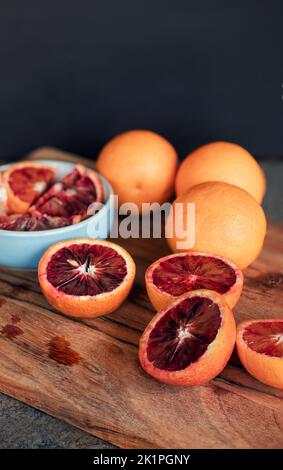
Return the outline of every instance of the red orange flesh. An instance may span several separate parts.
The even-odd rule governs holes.
[[[204,384],[220,373],[228,362],[235,343],[236,329],[234,318],[232,312],[221,295],[213,291],[205,290],[197,290],[185,294],[179,298],[167,308],[156,314],[146,328],[140,340],[139,351],[139,357],[141,365],[145,371],[159,381],[171,384],[189,386]]]
[[[236,341],[238,354],[243,365],[250,374],[260,381],[271,386],[283,389],[283,318],[279,319],[273,319],[246,321],[239,324],[237,331],[237,339]]]
[[[88,217],[88,210],[91,204],[95,202],[102,202],[104,197],[102,184],[97,174],[93,171],[88,171],[84,166],[79,164],[75,167],[73,171],[68,174],[59,182],[55,184],[45,193],[38,199],[32,209],[44,214],[54,217],[73,217],[77,214],[83,218]]]
[[[6,215],[8,207],[7,205],[8,199],[7,190],[4,183],[3,178],[3,172],[0,172],[0,217]]]
[[[198,289],[206,289],[213,290],[223,295],[230,308],[233,308],[241,295],[243,284],[243,276],[242,272],[235,264],[224,258],[210,254],[195,252],[185,252],[166,256],[154,262],[146,271],[145,279],[148,295],[153,306],[158,310],[165,308],[171,304],[177,297],[187,292]]]
[[[25,213],[33,203],[48,187],[53,182],[56,173],[55,168],[36,162],[25,161],[10,166],[3,174],[3,179],[7,193],[8,201],[8,211],[11,213]]]
[[[63,313],[76,317],[97,317],[111,312],[117,309],[127,296],[133,284],[135,273],[135,264],[128,252],[118,245],[104,240],[84,239],[75,239],[57,243],[49,248],[40,260],[38,271],[39,283],[44,294],[51,305]]]

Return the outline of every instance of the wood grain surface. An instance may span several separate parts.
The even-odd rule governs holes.
[[[128,299],[115,313],[101,318],[82,322],[68,318],[54,311],[41,294],[35,273],[0,269],[0,391],[88,432],[122,447],[137,448],[283,448],[283,392],[261,384],[246,373],[242,367],[235,353],[224,371],[208,385],[192,388],[179,388],[159,383],[144,373],[139,366],[137,356],[137,344],[141,333],[153,314],[144,286],[144,272],[150,262],[170,252],[164,240],[151,240],[132,239],[119,241],[133,256],[137,265],[137,275],[134,287]],[[245,273],[244,292],[234,311],[237,323],[242,319],[283,317],[283,226],[270,223],[264,249],[260,257]]]

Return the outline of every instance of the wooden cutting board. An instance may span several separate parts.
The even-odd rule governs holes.
[[[159,383],[144,373],[139,366],[137,356],[137,345],[141,332],[154,314],[144,288],[144,272],[150,262],[170,252],[164,240],[145,240],[132,239],[119,241],[133,256],[137,265],[137,275],[135,285],[128,299],[115,313],[102,318],[82,322],[68,318],[54,311],[41,294],[35,273],[0,269],[0,391],[118,446],[132,448],[283,448],[283,392],[261,384],[244,371],[235,353],[223,372],[208,385],[192,388],[179,388]],[[245,285],[243,294],[235,310],[236,322],[247,319],[283,317],[283,226],[270,223],[264,249],[260,257],[245,273]]]

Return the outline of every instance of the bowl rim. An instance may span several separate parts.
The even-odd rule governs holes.
[[[23,238],[26,237],[37,237],[49,235],[66,233],[75,229],[83,227],[95,219],[103,216],[105,211],[106,214],[110,206],[110,202],[111,198],[114,194],[113,189],[110,183],[103,176],[96,172],[103,185],[104,192],[107,192],[108,196],[102,208],[95,214],[82,221],[75,224],[69,225],[63,227],[38,231],[17,231],[0,229],[0,237],[5,235],[7,236]],[[68,165],[69,166],[75,167],[76,163],[68,161],[63,161],[51,159],[43,159],[41,160],[31,160],[32,163],[41,163],[48,164],[56,166],[56,164],[63,167]],[[0,165],[0,171],[1,171],[18,162],[13,162],[6,164]],[[91,170],[92,169],[86,166],[87,170]]]

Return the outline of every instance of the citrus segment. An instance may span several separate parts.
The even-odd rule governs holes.
[[[0,230],[21,231],[39,231],[46,230],[63,227],[69,225],[73,223],[70,218],[58,217],[52,217],[45,214],[35,213],[31,214],[28,213],[24,214],[12,214],[8,215],[0,216]]]
[[[9,181],[10,186],[16,196],[18,196],[21,200],[30,204],[33,202],[36,197],[46,189],[48,182],[52,181],[55,173],[51,170],[46,168],[42,168],[24,167],[26,168],[16,169],[10,174]]]
[[[75,215],[79,215],[83,218],[89,216],[87,212],[90,205],[95,202],[103,202],[103,187],[97,174],[93,171],[89,171],[82,165],[77,165],[75,169],[64,177],[61,181],[55,184],[44,194],[39,198],[31,209],[51,216],[62,217],[70,217]]]
[[[12,213],[25,213],[31,205],[48,187],[54,180],[56,173],[54,168],[49,166],[44,166],[44,164],[29,162],[22,162],[10,166],[9,169],[4,172],[3,179],[6,187],[8,198],[8,210]]]
[[[94,203],[101,203],[104,197],[102,184],[97,174],[93,171],[89,171],[82,165],[78,165],[60,181],[47,189],[48,184],[55,178],[55,171],[50,167],[42,167],[39,163],[23,162],[9,168],[9,172],[2,177],[6,183],[1,185],[0,178],[0,229],[19,231],[38,231],[52,229],[74,224],[94,214],[94,211],[88,212]],[[5,194],[8,194],[8,208],[17,206],[17,212],[7,215],[5,209]],[[1,189],[6,190],[1,199]],[[9,186],[6,185],[9,180]]]

